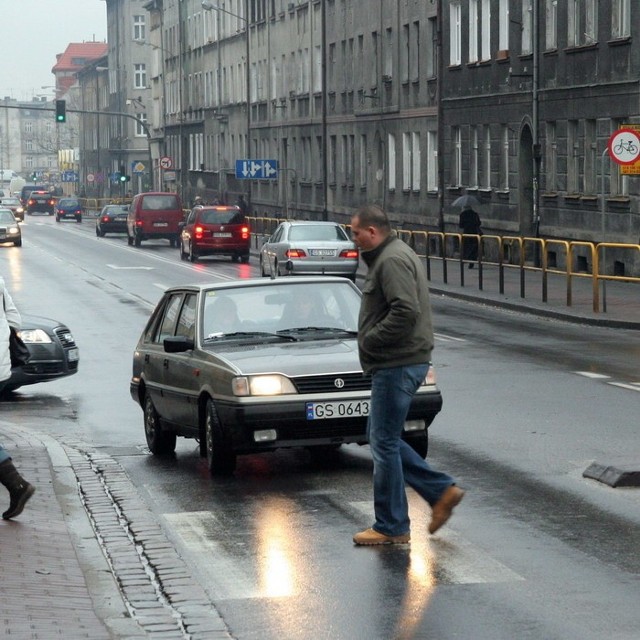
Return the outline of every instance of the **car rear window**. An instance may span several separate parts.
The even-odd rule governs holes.
[[[142,199],[142,204],[141,208],[144,210],[163,211],[180,209],[176,196],[172,195],[145,195]]]
[[[297,241],[309,241],[320,240],[328,241],[333,240],[346,241],[348,238],[344,230],[338,225],[299,225],[291,227],[289,234],[289,239]]]
[[[78,200],[74,199],[60,199],[58,205],[60,207],[77,207],[80,205],[79,204]]]
[[[200,218],[201,223],[206,224],[239,224],[244,221],[244,215],[237,209],[232,209],[226,210],[208,210],[202,211]]]

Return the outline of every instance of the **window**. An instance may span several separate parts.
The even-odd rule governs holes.
[[[557,0],[545,0],[545,46],[546,50],[553,50],[557,48]]]
[[[523,55],[530,54],[533,49],[533,27],[532,23],[533,17],[532,0],[522,0],[522,30],[521,35],[522,39],[521,44],[521,52]]]
[[[335,184],[337,180],[336,172],[337,170],[337,137],[333,134],[329,139],[329,182]]]
[[[631,36],[630,27],[630,6],[631,0],[612,0],[612,38],[625,38]]]
[[[568,0],[568,42],[569,46],[575,46],[588,45],[596,42],[597,26],[597,0]]]
[[[461,6],[459,2],[452,2],[450,6],[450,66],[461,65],[461,50],[462,44],[461,21]]]
[[[140,113],[136,115],[137,122],[136,123],[135,135],[138,137],[146,137],[146,132],[144,127],[141,123],[147,123],[147,117],[146,113]]]
[[[584,160],[584,192],[588,194],[593,194],[598,193],[597,182],[597,139],[596,135],[597,129],[597,121],[593,119],[585,120],[585,137]]]
[[[479,150],[479,138],[478,127],[474,126],[471,130],[470,166],[469,171],[469,186],[474,187],[479,187],[478,178]]]
[[[25,141],[25,147],[26,151],[31,152],[33,151],[33,141],[30,139],[29,139]]]
[[[557,149],[556,126],[556,122],[546,122],[546,151],[545,155],[546,163],[544,174],[546,177],[546,191],[551,192],[557,191]]]
[[[478,62],[478,0],[469,0],[469,10],[468,23],[469,37],[468,41],[469,45],[468,60],[470,62]]]
[[[385,45],[384,49],[383,72],[383,76],[391,80],[393,73],[393,32],[391,28],[387,28],[385,31]]]
[[[368,154],[367,145],[367,138],[366,134],[361,134],[360,139],[359,160],[360,180],[360,186],[365,187],[367,183],[367,173],[368,161],[367,152]]]
[[[481,60],[491,60],[491,0],[482,0],[481,32]]]
[[[437,34],[437,18],[428,18],[427,35],[426,68],[426,74],[427,78],[433,78],[437,76],[437,57],[438,53]]]
[[[429,131],[427,134],[427,187],[428,191],[437,191],[438,187],[438,160],[437,137],[437,131]]]
[[[25,121],[24,125],[24,129],[25,133],[32,133],[33,131],[33,122],[29,121]]]
[[[183,296],[180,292],[172,295],[164,308],[165,311],[159,324],[157,333],[153,336],[152,341],[161,344],[165,338],[174,336],[179,311],[180,309]]]
[[[502,138],[500,164],[500,189],[506,192],[509,188],[509,130],[508,125],[502,125],[501,138]]]
[[[580,175],[579,168],[580,153],[579,136],[579,122],[576,120],[570,120],[568,123],[567,140],[567,193],[571,194],[580,193],[580,188],[579,179]]]
[[[408,82],[409,78],[410,35],[409,26],[408,24],[402,26],[401,35],[400,58],[400,80],[404,83]]]
[[[195,339],[196,294],[187,294],[178,319],[175,335],[189,339]]]
[[[421,158],[420,151],[420,134],[417,132],[405,132],[403,135],[403,164],[402,168],[403,176],[403,191],[420,191]]]
[[[387,178],[387,186],[388,190],[393,191],[396,189],[396,142],[395,135],[390,133],[387,139],[387,153],[388,157]]]
[[[421,159],[420,136],[420,132],[412,132],[411,136],[412,138],[412,189],[416,192],[420,190],[421,182]]]
[[[462,132],[460,126],[455,126],[451,128],[451,139],[452,147],[451,151],[452,155],[451,170],[451,186],[460,186],[462,183]]]
[[[144,15],[133,15],[133,39],[137,41],[144,41],[146,38],[146,20]]]
[[[509,0],[499,0],[499,50],[505,51],[509,51],[509,28],[510,24],[509,9]]]
[[[409,68],[410,80],[414,83],[418,82],[420,77],[420,23],[416,21],[411,24],[411,38],[410,49]]]
[[[134,88],[139,89],[143,89],[147,87],[146,65],[142,63],[140,64],[134,64]]]

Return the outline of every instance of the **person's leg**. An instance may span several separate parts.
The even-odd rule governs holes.
[[[374,503],[376,519],[373,529],[389,536],[396,536],[408,533],[410,526],[401,452],[401,438],[406,418],[413,395],[426,374],[428,365],[382,369],[373,374],[372,385],[371,410],[369,420],[369,439],[374,465]]]
[[[425,459],[420,456],[410,445],[401,440],[400,447],[404,478],[406,483],[411,487],[427,502],[432,506],[438,501],[446,489],[455,483],[454,479],[446,473],[433,470]]]
[[[18,515],[22,512],[26,503],[35,492],[35,488],[21,476],[13,464],[7,451],[0,444],[0,483],[4,485],[8,490],[10,494],[10,506],[2,515],[3,519],[9,519]]]

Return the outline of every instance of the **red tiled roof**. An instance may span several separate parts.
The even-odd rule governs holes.
[[[92,60],[99,58],[107,54],[108,48],[107,43],[99,42],[87,42],[83,43],[70,43],[62,54],[58,54],[58,59],[56,63],[52,68],[52,73],[75,71],[79,70]]]

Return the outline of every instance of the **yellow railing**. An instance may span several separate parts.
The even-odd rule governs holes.
[[[505,294],[505,274],[507,270],[517,270],[519,274],[519,291],[521,299],[526,297],[527,272],[539,273],[541,278],[541,295],[543,303],[548,301],[549,275],[558,275],[565,279],[566,306],[573,306],[573,286],[575,278],[589,278],[591,282],[592,307],[594,312],[600,312],[600,287],[602,283],[603,311],[606,311],[606,281],[622,281],[640,284],[640,277],[625,275],[610,275],[601,271],[605,251],[608,248],[640,254],[640,245],[613,243],[598,243],[516,236],[484,235],[470,235],[432,231],[396,229],[398,236],[413,248],[416,253],[425,260],[428,280],[433,280],[434,273],[432,262],[437,260],[442,266],[442,281],[448,284],[451,264],[457,267],[460,286],[465,286],[465,260],[460,249],[465,239],[474,239],[478,244],[478,286],[481,291],[484,286],[484,267],[497,267],[499,294]],[[257,246],[260,238],[272,234],[282,219],[265,217],[249,217]],[[591,271],[575,270],[577,251],[580,247],[587,256],[587,262],[591,264]],[[556,259],[550,261],[550,254],[553,250]],[[564,263],[564,269],[554,266]],[[344,225],[348,231],[350,225]]]

